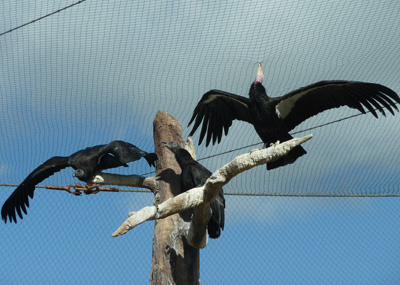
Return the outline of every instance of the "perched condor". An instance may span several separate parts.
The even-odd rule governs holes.
[[[56,156],[49,159],[34,170],[27,177],[16,189],[5,202],[1,210],[2,219],[7,223],[7,216],[11,222],[17,222],[15,210],[21,219],[23,218],[21,210],[27,215],[27,211],[25,205],[29,208],[29,203],[28,196],[33,198],[34,194],[35,186],[55,173],[67,167],[71,167],[76,170],[72,175],[83,181],[89,183],[97,172],[105,169],[114,168],[122,166],[127,167],[126,163],[138,160],[143,157],[146,159],[150,166],[155,166],[155,161],[158,157],[153,153],[148,153],[127,142],[121,141],[113,141],[106,145],[100,145],[91,147],[78,151],[67,157]]]
[[[184,149],[180,148],[176,142],[163,142],[167,148],[173,152],[177,161],[180,166],[182,171],[181,176],[181,188],[183,192],[196,187],[202,186],[211,175],[212,173],[198,162],[193,159],[189,152]],[[208,233],[210,237],[214,239],[219,237],[221,233],[221,229],[224,229],[225,216],[224,212],[225,206],[225,201],[223,193],[223,189],[221,189],[215,200],[210,204],[212,215],[208,224]]]
[[[202,122],[199,145],[207,134],[206,147],[211,141],[220,143],[223,131],[227,134],[234,119],[245,121],[253,125],[257,133],[265,144],[269,145],[278,141],[282,142],[293,138],[288,132],[307,119],[328,109],[346,106],[356,109],[365,114],[365,108],[378,118],[377,110],[385,116],[384,107],[394,116],[394,109],[398,111],[396,103],[400,103],[400,98],[395,92],[387,87],[378,84],[352,81],[323,81],[312,84],[291,92],[281,97],[272,98],[267,95],[262,83],[264,77],[260,63],[259,65],[257,75],[249,90],[249,98],[244,97],[218,90],[212,90],[205,93],[195,108],[188,126],[194,121],[193,129],[190,134],[192,137]],[[297,146],[286,156],[276,161],[267,164],[267,169],[272,169],[292,163],[307,152],[301,146]]]

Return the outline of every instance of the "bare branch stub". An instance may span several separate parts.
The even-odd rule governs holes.
[[[132,186],[130,187],[146,188],[150,190],[154,193],[154,191],[157,187],[157,177],[146,177],[138,175],[123,175],[100,172],[96,175],[92,181],[93,183],[105,185]]]

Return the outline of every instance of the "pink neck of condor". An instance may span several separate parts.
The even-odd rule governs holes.
[[[259,63],[259,64],[256,76],[254,83],[254,87],[257,83],[263,84],[262,83],[264,79],[264,76],[261,63]]]

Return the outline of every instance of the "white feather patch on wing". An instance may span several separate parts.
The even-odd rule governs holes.
[[[209,95],[207,99],[202,102],[203,104],[207,104],[213,101],[219,97],[221,97],[221,95],[219,94],[212,94],[210,95]]]
[[[275,108],[276,109],[276,113],[278,116],[278,117],[283,119],[287,117],[291,111],[295,106],[297,101],[305,94],[309,92],[311,90],[307,90],[302,92],[301,92],[284,100],[277,104]]]
[[[246,108],[248,107],[247,104],[233,97],[226,96],[226,95],[219,94],[215,93],[217,94],[210,94],[207,99],[202,102],[202,104],[207,104],[217,99],[218,99],[225,100],[223,99],[230,101],[228,100],[234,101],[240,104]]]

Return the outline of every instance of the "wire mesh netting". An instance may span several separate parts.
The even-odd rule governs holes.
[[[397,53],[400,40],[399,2],[393,1],[370,2],[314,1],[229,1],[104,1],[44,1],[2,2],[0,25],[0,134],[0,184],[18,184],[42,162],[55,155],[67,156],[80,149],[118,139],[128,141],[147,151],[154,151],[152,124],[157,110],[167,111],[182,122],[184,135],[191,131],[186,126],[199,99],[209,89],[219,89],[245,96],[255,77],[258,61],[263,64],[265,77],[264,84],[270,97],[280,96],[300,87],[322,80],[352,80],[380,83],[399,93],[400,58]],[[267,172],[264,166],[252,169],[232,180],[224,189],[232,195],[227,196],[226,227],[221,237],[211,241],[201,253],[201,280],[203,284],[399,284],[399,212],[396,198],[327,198],[271,197],[267,195],[335,195],[350,196],[399,194],[399,113],[376,119],[370,114],[355,116],[358,112],[348,107],[327,111],[304,122],[293,131],[293,136],[315,135],[304,147],[308,153],[291,165]],[[112,239],[110,235],[121,223],[128,213],[153,203],[152,195],[145,193],[106,193],[77,197],[62,192],[41,189],[36,191],[25,218],[16,224],[1,225],[3,265],[0,270],[0,284],[143,284],[149,281],[153,224],[146,222],[124,237]],[[263,146],[252,126],[236,120],[221,143],[210,147],[196,146],[197,156],[202,164],[213,171],[240,154]],[[65,185],[77,182],[69,168],[51,176],[42,184]],[[151,175],[153,170],[143,161],[138,161],[113,173]],[[5,201],[16,187],[2,186],[0,190],[0,201]],[[197,145],[199,137],[198,131],[193,138]]]

